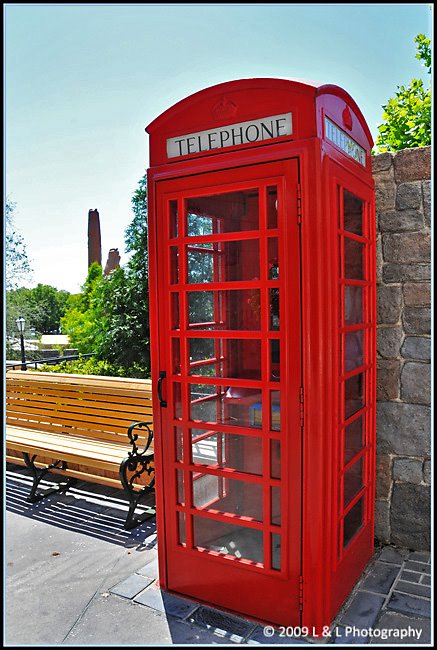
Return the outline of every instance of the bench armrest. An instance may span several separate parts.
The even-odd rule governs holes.
[[[134,423],[129,426],[127,434],[129,438],[130,443],[132,446],[132,451],[128,451],[128,455],[131,456],[145,455],[149,448],[153,438],[153,433],[150,427],[150,423],[140,421]],[[140,436],[134,432],[134,428],[145,428],[147,431],[147,440],[144,448],[142,452],[139,452],[136,442]]]

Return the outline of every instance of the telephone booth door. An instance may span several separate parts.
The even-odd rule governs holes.
[[[297,209],[298,161],[293,159],[194,175],[156,182],[159,355],[160,432],[162,443],[164,491],[165,548],[167,589],[258,618],[293,625],[300,624],[299,597],[299,578],[301,571],[301,448],[300,397],[301,375],[300,248]]]

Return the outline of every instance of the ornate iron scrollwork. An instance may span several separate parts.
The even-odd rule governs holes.
[[[38,485],[44,476],[52,469],[59,469],[66,470],[68,466],[65,461],[57,460],[51,464],[40,469],[35,466],[36,454],[31,457],[28,453],[23,452],[23,457],[26,465],[31,471],[33,478],[33,484],[29,496],[25,499],[31,503],[35,503],[47,496],[54,493],[68,490],[73,485],[78,481],[73,477],[69,477],[65,483],[60,485],[56,488],[49,489],[44,492],[37,492]]]
[[[148,513],[140,517],[134,515],[134,511],[144,495],[148,494],[153,490],[155,483],[155,477],[151,478],[150,482],[139,490],[135,490],[134,485],[137,480],[145,473],[150,477],[154,472],[153,462],[154,460],[154,455],[149,449],[151,443],[153,438],[153,433],[148,422],[136,422],[129,426],[127,434],[132,448],[128,453],[128,457],[123,460],[120,465],[120,478],[129,500],[130,505],[125,524],[125,529],[132,529],[141,523],[152,515]],[[139,429],[143,428],[147,430],[147,439],[143,450],[140,452],[136,443],[140,435],[133,430],[137,428]]]

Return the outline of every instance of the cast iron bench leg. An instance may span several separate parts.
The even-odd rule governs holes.
[[[123,460],[120,465],[120,479],[130,503],[128,514],[124,525],[125,529],[131,530],[148,519],[154,516],[154,513],[145,513],[140,516],[134,514],[137,506],[143,497],[153,491],[155,481],[154,476],[148,485],[143,487],[139,490],[135,490],[133,486],[136,480],[145,472],[149,477],[154,471],[152,464],[154,458],[153,454],[147,454],[147,451],[153,438],[153,434],[148,424],[144,422],[137,422],[128,427],[128,436],[133,449],[128,453],[128,457]],[[132,431],[136,428],[146,428],[148,433],[148,438],[144,449],[140,452],[136,444],[139,436]]]
[[[33,479],[32,487],[29,496],[25,499],[31,503],[35,503],[49,495],[54,493],[66,491],[78,481],[73,477],[67,478],[67,481],[56,488],[51,488],[43,492],[37,492],[38,485],[44,476],[52,469],[59,468],[60,463],[61,465],[60,469],[67,469],[67,463],[64,461],[56,461],[50,465],[41,469],[37,468],[34,461],[37,456],[36,454],[31,457],[28,453],[23,452],[23,457],[26,465],[31,472]]]

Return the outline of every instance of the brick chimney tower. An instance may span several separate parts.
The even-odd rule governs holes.
[[[108,254],[108,258],[105,266],[104,273],[105,276],[109,275],[109,273],[120,266],[120,257],[118,248],[111,248]]]
[[[97,209],[91,210],[90,208],[88,215],[88,269],[93,262],[97,262],[101,266],[101,235],[100,228],[99,213]]]

